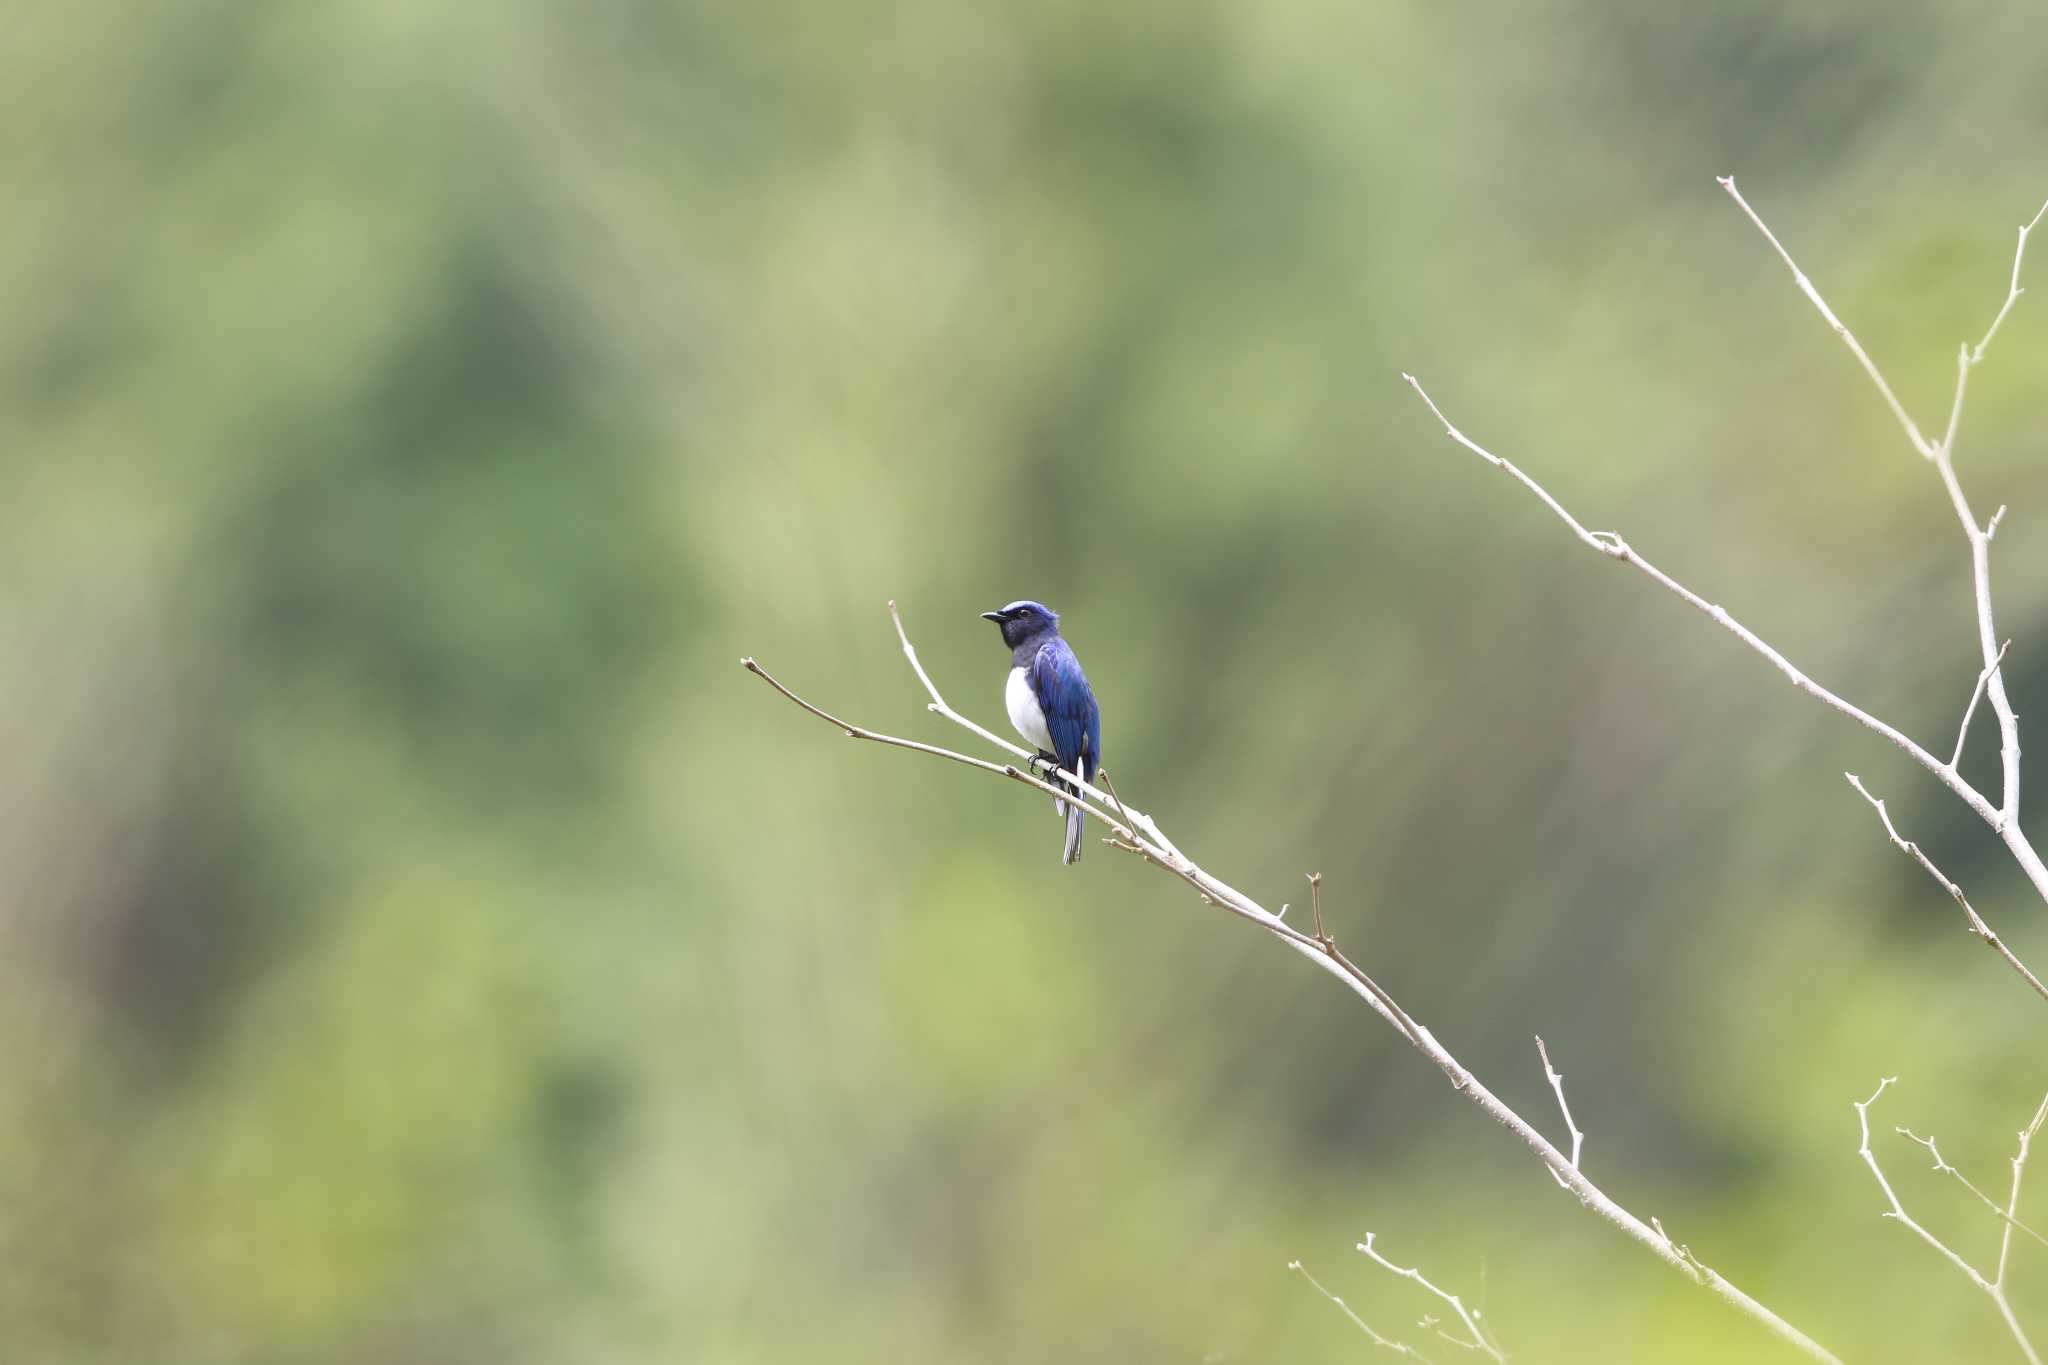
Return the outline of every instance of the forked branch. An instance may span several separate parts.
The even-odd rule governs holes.
[[[1426,1318],[1423,1323],[1443,1339],[1457,1346],[1486,1355],[1501,1365],[1506,1365],[1508,1357],[1483,1324],[1479,1310],[1468,1309],[1459,1296],[1443,1290],[1423,1275],[1417,1267],[1401,1267],[1386,1258],[1374,1247],[1376,1233],[1368,1232],[1365,1241],[1357,1245],[1357,1249],[1390,1273],[1412,1281],[1446,1304],[1453,1312],[1465,1330],[1465,1336],[1453,1335]]]
[[[1964,533],[1971,557],[1976,631],[1982,664],[1951,755],[1945,762],[1909,736],[1814,680],[1747,626],[1646,559],[1615,532],[1588,530],[1554,495],[1515,464],[1480,445],[1451,422],[1414,376],[1403,375],[1452,440],[1508,475],[1541,502],[1588,548],[1631,566],[1720,625],[1777,668],[1797,688],[1894,744],[1959,798],[1998,834],[2041,898],[2048,902],[2048,870],[2019,822],[2020,752],[2017,724],[2001,675],[2008,646],[1995,643],[1988,554],[2003,508],[1984,525],[1977,522],[1955,472],[1953,456],[1969,375],[2022,292],[2019,281],[2028,234],[2048,213],[2048,203],[2020,230],[2007,296],[1980,342],[1959,352],[1957,378],[1946,429],[1940,440],[1929,440],[1909,416],[1874,361],[1765,222],[1739,193],[1731,176],[1718,181],[1792,273],[1796,285],[1851,352],[1897,420],[1914,450],[1934,465]],[[1963,778],[1958,767],[1979,697],[1987,698],[1999,728],[2003,782],[1997,802]],[[1993,947],[2036,993],[2048,1000],[2048,989],[1990,929],[1961,893],[1917,848],[1898,835],[1882,805],[1852,775],[1851,782],[1876,807],[1893,842],[1910,854],[1954,896],[1981,940]]]
[[[2033,1365],[2041,1365],[2041,1359],[2014,1313],[2006,1292],[2006,1278],[2014,1229],[2023,1227],[2017,1216],[2021,1182],[2032,1139],[2048,1116],[2048,1097],[2044,1099],[2029,1127],[2021,1131],[2018,1152],[2012,1163],[2013,1176],[2008,1204],[2001,1210],[1992,1205],[2004,1223],[1995,1274],[1986,1276],[1909,1214],[1890,1183],[1870,1145],[1869,1110],[1897,1078],[1884,1077],[1868,1100],[1853,1103],[1859,1122],[1859,1152],[1890,1207],[1883,1216],[1900,1222],[1990,1299],[2024,1357]],[[1899,1129],[1901,1133],[1933,1150],[1933,1143]],[[1947,1168],[1936,1151],[1937,1169]]]

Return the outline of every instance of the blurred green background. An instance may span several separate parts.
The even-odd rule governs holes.
[[[838,739],[735,667],[746,653],[849,719],[941,742],[883,611],[893,596],[949,698],[996,725],[1005,659],[980,610],[1025,595],[1058,607],[1103,701],[1110,771],[1215,873],[1278,906],[1317,868],[1344,944],[1525,1116],[1561,1133],[1529,1036],[1548,1038],[1605,1188],[1845,1356],[1888,1361],[2011,1357],[1988,1304],[1892,1222],[1856,1157],[1853,1101],[1891,1073],[1878,1146],[1915,1211],[1988,1265],[1997,1225],[1888,1128],[1908,1123],[1989,1186],[2046,1083],[2048,1019],[1841,781],[1860,772],[2023,954],[2048,967],[2043,912],[1990,834],[1925,777],[1648,584],[1585,553],[1529,498],[1448,443],[1396,376],[1413,369],[1462,426],[1775,641],[1806,669],[1945,752],[1976,670],[1964,547],[1936,481],[1712,176],[1732,172],[1930,428],[1941,425],[1958,340],[1979,335],[2003,295],[2017,225],[2048,195],[2048,22],[2034,6],[1191,3],[1051,4],[75,4],[15,0],[0,36],[0,1359],[43,1362],[1351,1361],[1371,1348],[1284,1265],[1297,1256],[1392,1336],[1432,1306],[1350,1249],[1365,1234],[1479,1303],[1523,1360],[1777,1359],[1771,1339],[1591,1218],[1345,991],[1156,873],[1098,847],[1070,870],[1043,800],[960,769]],[[1972,385],[1958,461],[1981,514],[2011,504],[1994,556],[2020,714],[2048,717],[2048,291],[2021,302]],[[2022,1242],[2013,1275],[2019,1313],[2048,1332],[2048,1251]],[[1987,728],[1965,767],[1995,780]]]

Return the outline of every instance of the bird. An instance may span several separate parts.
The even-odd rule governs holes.
[[[1100,773],[1101,729],[1099,708],[1075,652],[1059,634],[1059,615],[1037,601],[1019,600],[980,616],[996,624],[1013,657],[1005,689],[1006,710],[1016,731],[1038,750],[1039,759],[1048,759],[1089,783]],[[1081,856],[1084,815],[1076,803],[1055,799],[1055,807],[1066,820],[1062,862],[1075,864]],[[1078,793],[1070,782],[1055,777],[1054,783],[1063,790]]]

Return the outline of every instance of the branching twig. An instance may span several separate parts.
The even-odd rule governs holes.
[[[1983,359],[1985,349],[2021,293],[2019,281],[2028,234],[2048,210],[2048,202],[2019,233],[2008,293],[1987,331],[1974,349],[1966,343],[1959,348],[1956,381],[1946,432],[1939,443],[1930,443],[1908,416],[1880,372],[1778,240],[1736,189],[1732,176],[1719,181],[1793,272],[1797,284],[1854,354],[1905,431],[1915,450],[1934,465],[1969,544],[1980,651],[1986,675],[1986,688],[2001,736],[2002,792],[1997,814],[1984,816],[2002,836],[2041,896],[2048,900],[2048,869],[2019,829],[2020,753],[2016,722],[1998,667],[1988,560],[1993,527],[1978,525],[1953,467],[1954,446],[1962,412],[1969,370]]]
[[[1995,642],[1987,553],[2003,509],[1986,525],[1977,524],[1954,470],[1952,457],[1968,376],[2020,293],[2018,280],[2028,233],[2048,212],[2048,203],[2021,232],[2007,298],[1978,346],[1962,348],[1947,430],[1940,442],[1930,441],[1914,423],[1873,361],[1764,221],[1738,192],[1731,176],[1719,181],[1790,269],[1799,288],[1854,355],[1901,426],[1915,451],[1934,464],[1969,543],[1982,670],[1981,687],[1997,720],[2001,738],[2002,790],[1996,803],[1962,777],[1956,766],[1962,748],[1946,763],[1896,728],[1812,680],[1779,652],[1717,604],[1711,603],[1647,561],[1616,533],[1589,531],[1545,488],[1511,462],[1479,445],[1451,423],[1413,375],[1403,375],[1452,439],[1516,480],[1564,523],[1582,543],[1605,556],[1629,564],[1731,632],[1811,696],[1892,742],[1955,794],[1998,833],[2040,897],[2048,902],[2048,869],[2019,824],[2020,756],[2016,717],[2009,702],[1999,665],[2003,652]]]
[[[1974,1184],[1957,1168],[1943,1158],[1933,1137],[1923,1137],[1902,1126],[1897,1126],[1894,1131],[1909,1140],[1926,1148],[1930,1154],[1933,1171],[1950,1175],[1997,1217],[2047,1247],[2048,1241],[2026,1224],[2009,1213]]]
[[[2009,1264],[2013,1229],[2019,1225],[2017,1214],[2023,1177],[2033,1139],[2048,1119],[2048,1095],[2044,1097],[2028,1125],[2019,1132],[2016,1153],[2011,1162],[2012,1176],[2008,1200],[2003,1212],[2005,1226],[2002,1232],[1998,1261],[1994,1282],[2003,1286]]]
[[[1418,1349],[1404,1342],[1385,1337],[1370,1325],[1341,1297],[1331,1292],[1306,1269],[1300,1260],[1288,1262],[1288,1268],[1297,1272],[1320,1293],[1333,1304],[1378,1347],[1420,1361],[1425,1365],[1433,1365],[1432,1361]]]
[[[2006,1210],[1997,1273],[1989,1279],[1908,1214],[1881,1168],[1870,1144],[1868,1110],[1897,1078],[1884,1077],[1868,1100],[1852,1103],[1859,1119],[1859,1154],[1871,1172],[1890,1208],[1883,1216],[1899,1221],[1990,1298],[2024,1356],[2033,1365],[2041,1365],[2041,1360],[2013,1312],[2004,1289],[2013,1227],[2017,1225],[2017,1206],[2020,1183],[2031,1139],[2048,1113],[2048,1098],[2028,1129],[2021,1133],[2019,1154],[2014,1158],[2012,1195]]]
[[[1565,1098],[1562,1077],[1552,1066],[1544,1040],[1538,1034],[1535,1039],[1546,1077],[1554,1091],[1564,1120],[1572,1139],[1570,1165],[1575,1170],[1580,1168],[1584,1135],[1576,1126]],[[1563,1186],[1563,1179],[1554,1172],[1553,1177]]]
[[[1836,1357],[1776,1313],[1722,1277],[1679,1254],[1666,1239],[1584,1177],[1547,1138],[1498,1098],[1377,982],[1329,941],[1297,930],[1250,897],[1212,875],[1184,855],[1145,813],[1115,800],[1070,772],[1057,772],[1083,796],[1077,807],[1116,835],[1116,844],[1187,883],[1207,902],[1256,925],[1344,983],[1445,1075],[1454,1090],[1509,1130],[1559,1178],[1580,1204],[1816,1360],[1834,1361]],[[741,664],[791,701],[850,736],[951,760],[1059,796],[1058,789],[1010,764],[997,764],[934,746],[865,730],[809,703],[748,657]],[[930,709],[1021,760],[1032,756],[950,708],[923,668],[892,602],[889,609],[906,656],[931,699]]]
[[[1892,843],[1911,857],[1939,884],[1949,893],[1966,915],[1971,931],[1983,942],[1992,948],[2044,999],[2048,999],[2048,988],[2016,955],[1988,925],[1969,902],[1959,885],[1947,878],[1915,843],[1900,836],[1889,815],[1885,802],[1870,793],[1856,774],[1844,773],[1847,780],[1876,811]]]
[[[1435,1327],[1432,1321],[1425,1319],[1423,1325],[1429,1327],[1445,1340],[1466,1349],[1481,1352],[1504,1365],[1508,1357],[1483,1327],[1478,1311],[1467,1309],[1458,1295],[1449,1293],[1435,1285],[1415,1267],[1404,1268],[1394,1264],[1374,1248],[1375,1233],[1367,1232],[1365,1241],[1356,1248],[1391,1273],[1412,1280],[1448,1305],[1455,1312],[1469,1334],[1469,1339],[1462,1339]]]
[[[1925,457],[1932,459],[1933,448],[1920,432],[1874,363],[1847,327],[1836,315],[1775,235],[1737,190],[1733,176],[1717,177],[1718,182],[1765,237],[1791,272],[1796,284],[1857,359],[1878,390],[1916,449]]]
[[[2008,294],[1982,339],[1976,345],[1971,357],[1973,364],[1982,361],[1984,351],[2017,300],[2025,291],[2019,284],[2022,263],[2029,234],[2048,213],[2048,201],[2044,203],[2029,222],[2018,229],[2018,240],[2011,275]]]
[[[1707,601],[1643,557],[1614,532],[1588,532],[1547,490],[1509,461],[1480,446],[1451,423],[1415,377],[1404,373],[1403,377],[1442,424],[1450,438],[1517,480],[1563,520],[1583,543],[1607,557],[1627,563],[1731,632],[1785,675],[1796,687],[1893,743],[1952,789],[1986,820],[1997,821],[1997,808],[1939,759],[1902,732],[1819,684],[1719,605]]]
[[[1958,765],[1965,746],[1971,721],[1978,703],[1984,692],[1988,679],[2001,663],[2012,643],[2009,639],[2001,645],[1995,658],[1980,671],[1961,721],[1956,744],[1948,765],[1953,771]],[[2004,510],[2002,506],[1992,520],[1994,524]],[[1987,527],[1987,540],[1991,533]]]

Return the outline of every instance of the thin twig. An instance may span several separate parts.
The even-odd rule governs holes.
[[[1414,376],[1402,375],[1443,426],[1448,437],[1514,478],[1563,520],[1580,541],[1606,557],[1627,563],[1731,632],[1785,675],[1796,687],[1893,743],[1948,786],[1987,821],[1996,822],[1999,813],[1989,800],[1940,760],[1902,732],[1823,687],[1719,605],[1707,601],[1651,563],[1614,532],[1588,532],[1548,491],[1514,464],[1477,444],[1449,421]],[[2048,869],[2044,869],[2043,886],[2048,889]]]
[[[1312,905],[1316,940],[1329,947],[1334,948],[1334,941],[1325,931],[1320,904],[1320,894],[1321,874],[1317,872],[1305,874],[1311,890]]]
[[[2048,202],[2019,233],[2007,296],[1975,350],[1966,343],[1959,347],[1956,382],[1946,434],[1938,444],[1926,441],[1876,367],[1769,228],[1736,189],[1732,176],[1719,181],[1791,270],[1800,289],[1853,352],[1900,423],[1917,452],[1934,464],[1969,545],[1980,657],[1986,673],[1986,691],[2000,731],[2002,780],[2000,800],[1995,814],[1973,805],[2001,836],[2043,900],[2048,900],[2048,868],[2018,826],[2020,791],[2020,748],[2016,719],[1996,664],[1997,651],[1988,557],[1996,517],[1988,527],[1977,523],[1954,469],[1953,456],[1970,368],[1983,359],[1984,351],[2021,293],[2019,281],[2028,234],[2048,210]],[[1951,787],[1963,796],[1966,787],[1950,767]]]
[[[1868,1100],[1852,1103],[1858,1117],[1860,1138],[1858,1153],[1871,1172],[1890,1208],[1883,1216],[1901,1222],[1961,1274],[1990,1298],[2024,1356],[2033,1365],[2041,1365],[2041,1360],[2013,1312],[2005,1294],[2003,1274],[2011,1237],[2011,1222],[2004,1229],[1998,1276],[1988,1279],[1963,1258],[1909,1215],[1871,1150],[1868,1111],[1897,1077],[1884,1077]],[[2013,1203],[2016,1214],[2018,1184],[2031,1131],[2022,1134],[2021,1153],[2015,1160]]]
[[[1845,778],[1876,811],[1892,843],[1916,861],[1955,901],[1965,914],[1972,932],[1984,943],[1995,950],[2029,985],[2037,994],[2048,1000],[2048,987],[2021,961],[1971,905],[1961,888],[1938,869],[1916,843],[1904,839],[1896,830],[1884,801],[1873,796],[1855,773],[1844,773]]]
[[[1221,881],[1181,853],[1146,814],[1126,805],[1127,821],[1108,809],[1106,795],[1068,772],[1060,775],[1097,804],[1081,801],[1079,808],[1117,833],[1121,846],[1193,887],[1202,899],[1266,931],[1345,984],[1443,1073],[1454,1090],[1515,1135],[1546,1167],[1556,1174],[1584,1207],[1814,1359],[1833,1362],[1838,1358],[1795,1326],[1721,1276],[1679,1255],[1667,1240],[1574,1169],[1566,1155],[1500,1099],[1359,966],[1334,947],[1287,924],[1248,895]],[[1056,789],[1010,765],[999,765],[948,750],[863,730],[802,699],[749,657],[741,663],[790,701],[851,736],[948,759],[1052,793]],[[906,656],[931,699],[930,709],[1021,759],[1031,757],[950,708],[920,664],[892,602],[890,611]]]
[[[1426,1365],[1433,1365],[1432,1361],[1418,1349],[1404,1342],[1386,1337],[1377,1331],[1353,1310],[1346,1301],[1326,1288],[1306,1269],[1300,1260],[1288,1262],[1288,1268],[1298,1273],[1335,1306],[1355,1325],[1367,1335],[1373,1345],[1422,1362]]]
[[[1995,1216],[2048,1247],[2048,1239],[2009,1213],[1940,1154],[1936,1138],[1920,1136],[1904,1126],[1897,1126],[1894,1131],[1909,1140],[1926,1148],[1930,1154],[1933,1170],[1951,1176],[1984,1205]]]
[[[1994,1284],[2004,1285],[2010,1260],[2013,1228],[2020,1226],[2017,1215],[2023,1177],[2032,1141],[2048,1118],[2048,1095],[2044,1097],[2028,1125],[2019,1132],[2017,1151],[2011,1162],[2012,1176],[2008,1201],[2003,1212],[2006,1225],[2002,1234]]]
[[[1570,1165],[1575,1170],[1580,1169],[1584,1135],[1576,1126],[1565,1098],[1562,1076],[1553,1067],[1547,1052],[1547,1046],[1539,1034],[1535,1038],[1546,1077],[1554,1091],[1564,1120],[1572,1139]],[[1553,1172],[1553,1176],[1562,1187],[1564,1180]]]
[[[2031,220],[2018,229],[2018,239],[2011,274],[2008,294],[1982,339],[1975,345],[1971,363],[1981,362],[1985,349],[2018,299],[2025,291],[2019,284],[2022,264],[2029,234],[2042,220],[2044,214],[2048,214],[2048,201],[2044,203]]]
[[[1416,1268],[1397,1266],[1376,1250],[1374,1244],[1376,1234],[1368,1231],[1365,1241],[1357,1245],[1358,1250],[1392,1273],[1411,1280],[1427,1290],[1449,1306],[1456,1314],[1470,1336],[1470,1340],[1464,1340],[1437,1329],[1437,1333],[1445,1340],[1465,1348],[1481,1352],[1504,1365],[1508,1357],[1483,1328],[1479,1314],[1466,1308],[1459,1296],[1448,1292],[1435,1285]]]
[[[1739,192],[1732,176],[1717,177],[1718,182],[1765,237],[1791,272],[1796,284],[1853,354],[1881,394],[1913,445],[1925,458],[1933,459],[1933,448],[1922,435],[1872,360],[1844,323],[1839,319],[1775,235]]]
[[[1963,753],[1974,712],[1992,673],[1997,670],[2010,647],[2012,642],[2009,638],[2001,645],[1995,658],[1979,672],[1970,698],[1960,724],[1956,744],[1948,765],[1952,769],[1956,768]]]
[[[1116,791],[1107,769],[1098,768],[1096,775],[1108,792],[1119,814],[1125,821],[1127,825],[1132,823],[1129,815]]]

